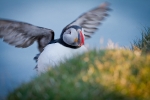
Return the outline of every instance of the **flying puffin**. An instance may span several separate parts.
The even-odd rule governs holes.
[[[40,52],[34,59],[37,60],[37,64],[36,68],[39,73],[44,72],[50,67],[58,65],[60,62],[64,62],[67,59],[77,54],[87,51],[86,46],[85,48],[84,43],[86,38],[90,38],[93,33],[97,30],[100,23],[104,18],[104,17],[108,15],[106,12],[110,10],[108,6],[110,5],[107,2],[103,3],[99,6],[85,13],[80,16],[75,20],[66,26],[62,31],[60,38],[56,39],[54,39],[54,35],[55,35],[53,30],[45,28],[32,25],[27,23],[16,21],[4,19],[0,19],[0,38],[2,38],[4,42],[6,42],[13,46],[21,48],[25,48],[31,45],[36,41],[38,42],[38,48]]]

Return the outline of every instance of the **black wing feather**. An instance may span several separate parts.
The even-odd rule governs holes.
[[[8,43],[15,46],[16,47],[20,47],[25,48],[31,45],[36,41],[38,42],[38,48],[40,52],[44,50],[43,49],[50,41],[54,39],[54,34],[53,30],[40,27],[32,25],[27,23],[15,21],[12,20],[0,19],[0,38],[3,38],[3,42],[4,41]]]
[[[97,7],[83,14],[74,21],[65,27],[63,30],[67,29],[69,26],[76,25],[80,26],[84,29],[84,33],[86,38],[90,38],[93,33],[95,33],[95,32],[98,28],[98,27],[100,24],[102,20],[104,20],[105,17],[108,16],[107,11],[111,10],[112,9],[108,8],[109,4],[106,2]]]

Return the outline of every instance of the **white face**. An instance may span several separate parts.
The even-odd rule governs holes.
[[[84,44],[84,34],[83,31],[79,29],[76,31],[76,29],[73,28],[70,28],[66,30],[63,35],[63,40],[66,44],[71,45],[71,46],[82,46]],[[82,37],[82,38],[81,38]],[[82,40],[81,40],[82,39]]]

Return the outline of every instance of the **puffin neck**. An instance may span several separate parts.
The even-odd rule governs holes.
[[[76,49],[82,47],[80,46],[72,46],[65,43],[62,39],[63,38],[59,38],[59,39],[52,40],[49,44],[59,43],[64,46],[69,48]]]
[[[82,47],[80,46],[74,46],[66,44],[62,39],[61,37],[58,41],[58,43],[59,43],[64,46],[69,48],[76,49]]]

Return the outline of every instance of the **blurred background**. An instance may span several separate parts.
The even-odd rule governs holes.
[[[8,0],[0,0],[0,18],[10,19],[29,23],[38,26],[49,28],[55,31],[55,38],[58,38],[63,28],[78,17],[83,13],[101,4],[104,0],[76,0],[72,1],[68,0],[61,1],[63,0],[12,0],[14,1]],[[136,39],[141,37],[141,32],[145,27],[150,26],[150,0],[113,0],[109,0],[110,8],[113,9],[109,14],[110,16],[108,17],[102,22],[103,24],[99,26],[99,30],[93,35],[91,39],[87,40],[86,43],[91,47],[100,48],[102,44],[105,48],[109,40],[110,40],[122,47],[130,47],[132,42]],[[16,48],[5,43],[0,38],[0,98],[4,97],[21,83],[30,81],[34,77],[36,76],[36,72],[34,68],[36,64],[33,58],[38,52],[37,45],[36,43],[29,47],[24,49],[20,48]],[[104,41],[100,46],[100,39]]]

